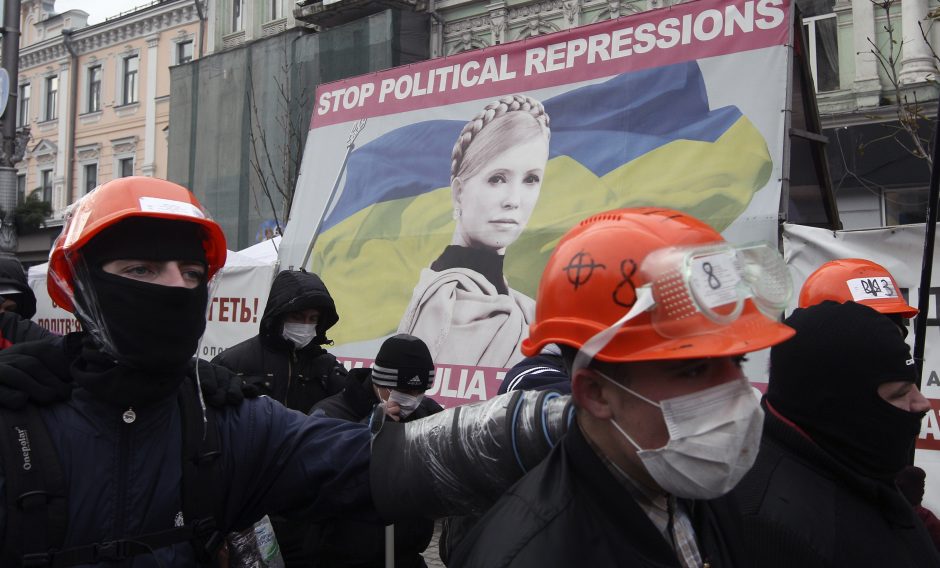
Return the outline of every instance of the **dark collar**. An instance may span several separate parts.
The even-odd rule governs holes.
[[[440,256],[430,266],[431,270],[439,272],[454,268],[465,268],[473,270],[483,275],[497,290],[499,294],[508,295],[508,288],[503,273],[504,256],[488,250],[471,248],[454,245],[448,245]]]
[[[894,523],[901,526],[910,526],[913,522],[913,515],[912,511],[897,488],[891,483],[861,475],[850,468],[814,442],[809,436],[777,411],[771,408],[765,415],[763,444],[770,442],[775,443],[790,454],[807,463],[825,477],[834,478],[836,482],[872,504]],[[766,411],[767,407],[766,400],[763,404]]]
[[[672,565],[677,562],[676,554],[646,514],[630,496],[627,490],[614,477],[588,443],[576,421],[562,441],[563,448],[567,455],[567,461],[574,474],[575,492],[587,495],[609,520],[622,522],[624,538],[628,538],[633,548],[641,555],[657,563]]]
[[[354,415],[360,418],[368,416],[379,400],[373,388],[371,380],[371,369],[365,368],[351,369],[346,378],[345,386],[342,395],[347,404],[352,410]]]

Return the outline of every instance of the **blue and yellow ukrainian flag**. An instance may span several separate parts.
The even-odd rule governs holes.
[[[534,298],[543,267],[558,239],[574,224],[592,213],[620,207],[666,206],[685,211],[722,230],[744,211],[754,193],[767,183],[773,165],[764,138],[737,107],[709,108],[704,82],[697,63],[691,62],[618,75],[604,82],[577,88],[543,102],[551,125],[550,155],[538,203],[523,235],[506,251],[505,270],[510,286]],[[339,344],[368,340],[395,332],[421,271],[441,253],[452,237],[454,227],[449,183],[451,150],[466,120],[430,120],[398,128],[362,146],[350,155],[342,194],[324,224],[308,268],[320,274],[331,289],[341,320],[330,336]]]

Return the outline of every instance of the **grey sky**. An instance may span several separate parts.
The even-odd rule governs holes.
[[[57,13],[61,13],[71,9],[79,9],[89,13],[89,24],[94,24],[99,23],[108,17],[131,10],[137,7],[149,5],[153,1],[143,0],[56,0],[55,5],[55,9]]]

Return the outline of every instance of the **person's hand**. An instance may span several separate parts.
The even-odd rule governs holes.
[[[0,407],[16,410],[21,409],[29,402],[45,405],[66,400],[70,398],[73,385],[67,361],[60,349],[51,349],[48,341],[34,341],[17,344],[0,352]]]
[[[395,402],[389,401],[385,401],[385,413],[386,417],[391,419],[397,422],[401,420],[401,409],[399,404]]]
[[[254,398],[260,395],[260,390],[241,376],[222,366],[199,359],[197,364],[198,368],[199,381],[205,401],[209,406],[220,407],[228,405],[239,405],[246,398]],[[195,377],[195,364],[191,376]]]

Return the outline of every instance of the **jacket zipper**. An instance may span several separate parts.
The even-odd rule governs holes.
[[[288,372],[287,387],[285,393],[284,406],[290,408],[288,404],[288,400],[289,398],[293,372],[292,367],[292,361],[296,358],[296,354],[292,349],[291,355],[288,359]]]
[[[128,481],[130,464],[129,465],[130,443],[130,429],[136,418],[136,414],[131,406],[122,415],[119,427],[118,454],[118,471],[116,509],[116,538],[120,539],[124,537],[126,526],[126,517]]]

